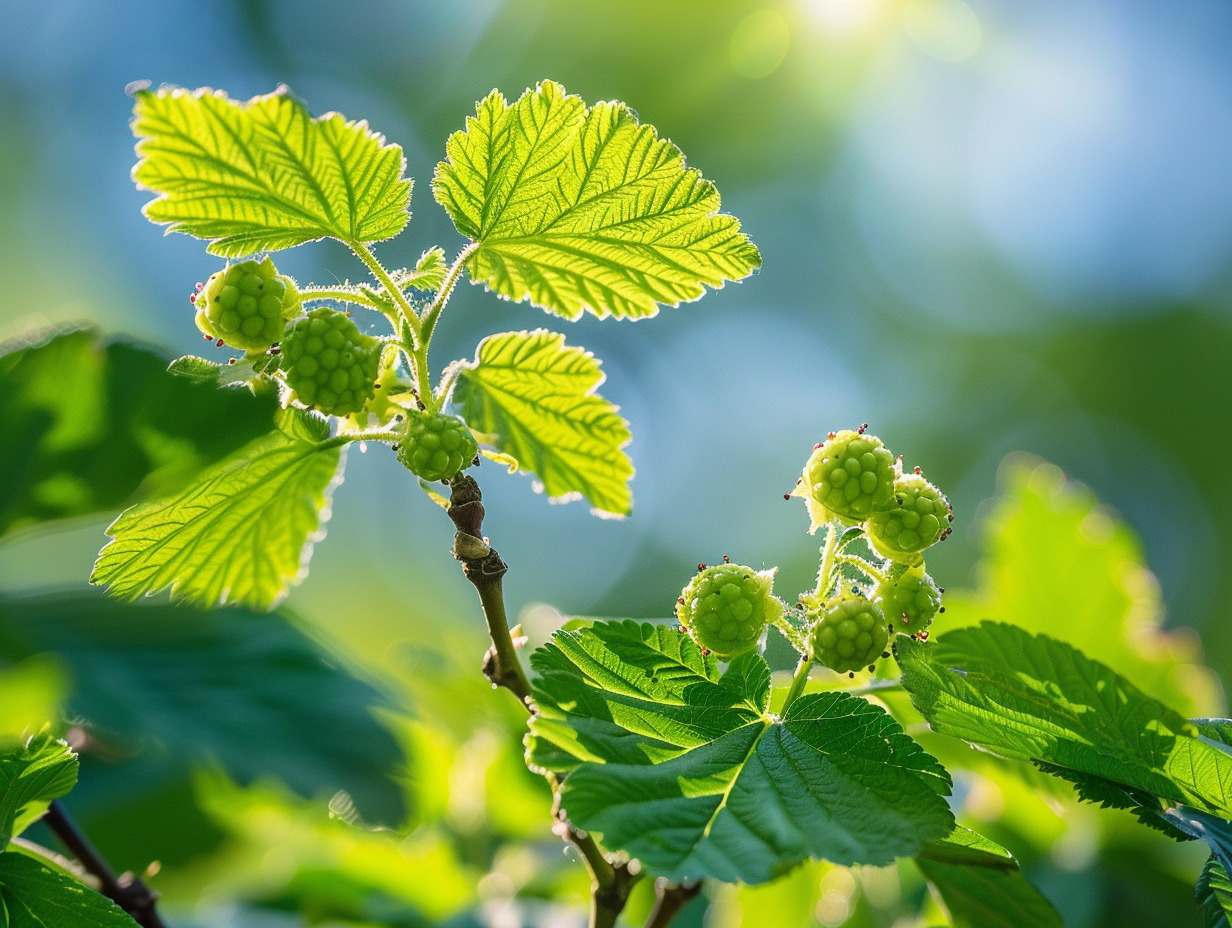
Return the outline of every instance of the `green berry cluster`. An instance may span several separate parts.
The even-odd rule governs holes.
[[[373,396],[381,358],[381,341],[360,332],[347,314],[328,308],[318,308],[299,318],[288,329],[281,344],[282,368],[287,384],[302,403],[332,415],[347,415],[360,412]]]
[[[755,571],[750,567],[729,563],[702,568],[682,591],[676,607],[676,616],[681,625],[697,644],[722,660],[729,660],[757,649],[766,625],[782,616],[783,605],[772,593],[774,571]]]
[[[477,444],[470,430],[461,419],[447,414],[413,411],[409,413],[404,437],[397,445],[397,457],[411,472],[428,482],[452,478],[471,464],[477,453]]]
[[[917,635],[929,626],[941,607],[941,590],[925,571],[922,563],[911,565],[895,565],[875,587],[872,598],[886,616],[888,625],[896,632],[911,635]]]
[[[288,277],[279,275],[273,262],[268,256],[261,261],[247,260],[229,266],[211,276],[191,300],[197,309],[196,325],[208,338],[221,340],[225,344],[248,351],[264,351],[280,341],[286,319],[298,313],[300,301],[294,282]]]
[[[896,472],[895,459],[878,438],[855,430],[844,430],[830,435],[827,441],[816,446],[804,468],[802,479],[811,499],[835,518],[853,524],[865,520],[871,512],[889,504],[893,497]]]
[[[825,602],[813,627],[811,638],[812,656],[822,665],[841,673],[874,668],[876,660],[882,656],[889,638],[888,624],[884,614],[877,604],[863,597],[852,594],[841,594]]]
[[[815,525],[834,520],[846,525],[860,525],[870,544],[881,555],[895,562],[912,563],[919,561],[924,550],[947,537],[953,517],[946,495],[922,476],[918,468],[904,475],[901,464],[876,436],[865,434],[866,427],[831,433],[826,441],[816,445],[806,464],[794,494],[805,498]]]

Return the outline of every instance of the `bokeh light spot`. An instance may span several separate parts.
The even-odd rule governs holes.
[[[768,77],[779,68],[786,56],[790,42],[790,27],[785,17],[776,10],[762,9],[750,13],[742,19],[733,32],[729,48],[729,59],[736,72],[747,79],[756,80]]]

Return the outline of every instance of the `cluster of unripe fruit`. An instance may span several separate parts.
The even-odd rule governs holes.
[[[773,570],[763,571],[729,563],[706,568],[703,564],[677,600],[676,618],[698,645],[724,661],[758,649],[769,624],[777,624],[797,647],[818,663],[844,674],[874,668],[878,658],[888,656],[887,646],[892,635],[902,633],[922,638],[941,608],[941,591],[925,570],[923,551],[949,535],[952,514],[947,498],[918,472],[902,473],[901,461],[863,427],[830,434],[811,454],[793,495],[804,496],[815,527],[829,524],[828,555],[815,591],[800,598],[798,611],[789,610],[772,593]],[[872,559],[841,553],[836,542],[841,531],[844,547],[861,537],[873,554]],[[861,574],[867,583],[853,584],[842,569]]]
[[[259,260],[247,260],[232,264],[210,276],[189,298],[196,309],[196,323],[207,339],[254,354],[276,355],[278,372],[289,392],[289,397],[303,406],[334,416],[357,416],[376,410],[375,398],[384,381],[383,359],[393,360],[394,354],[385,352],[387,341],[361,332],[348,313],[324,306],[303,312],[302,297],[293,279],[279,274],[270,256]],[[386,404],[384,409],[403,417],[402,439],[396,444],[399,460],[418,477],[433,481],[451,478],[471,464],[477,452],[477,442],[463,421],[455,416]]]

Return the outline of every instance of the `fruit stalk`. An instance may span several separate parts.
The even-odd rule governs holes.
[[[110,899],[131,916],[143,928],[166,928],[155,906],[158,894],[151,890],[139,879],[127,874],[117,877],[111,867],[92,846],[68,815],[61,802],[57,800],[51,803],[42,821],[57,838],[76,858],[83,868],[98,880],[100,893]]]

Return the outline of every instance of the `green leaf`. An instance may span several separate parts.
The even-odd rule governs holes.
[[[980,867],[1008,871],[1018,869],[1018,863],[1007,850],[979,833],[958,824],[945,838],[924,842],[916,859],[945,864]]]
[[[341,471],[341,448],[289,435],[280,429],[255,440],[216,466],[176,496],[136,506],[120,515],[107,530],[113,538],[100,552],[90,582],[109,586],[112,595],[132,599],[170,588],[172,596],[204,607],[230,602],[267,610],[277,603],[300,577],[328,510],[329,497]]]
[[[1163,605],[1158,582],[1145,565],[1140,543],[1124,523],[1083,486],[1067,479],[1057,467],[1032,458],[1014,457],[1003,466],[1000,477],[1002,495],[983,522],[986,553],[980,566],[981,587],[973,591],[947,590],[946,628],[956,628],[989,619],[1061,638],[1083,652],[1100,655],[1100,660],[1155,698],[1164,701],[1186,715],[1210,714],[1222,705],[1218,679],[1202,664],[1200,639],[1191,629],[1162,629]]]
[[[475,116],[447,142],[447,159],[437,166],[432,189],[462,234],[479,244],[466,265],[472,277],[506,299],[530,302],[565,318],[576,319],[585,311],[596,315],[634,318],[655,315],[660,304],[673,305],[699,298],[705,289],[744,278],[760,265],[760,255],[731,215],[721,214],[718,191],[695,170],[686,168],[680,149],[641,124],[624,103],[602,102],[590,107],[549,80],[528,91],[512,106],[496,90],[478,104]]]
[[[110,900],[79,882],[25,855],[10,852],[0,854],[0,916],[7,910],[7,928],[136,928],[137,922]]]
[[[935,730],[958,737],[1004,756],[1040,762],[1106,780],[1159,799],[1161,811],[1166,804],[1187,805],[1225,818],[1232,809],[1232,755],[1198,736],[1197,728],[1178,713],[1148,696],[1124,678],[1066,644],[1007,625],[985,623],[979,626],[951,631],[926,644],[900,636],[895,646],[904,685],[916,707]]]
[[[1063,922],[1055,907],[1023,875],[1019,869],[1005,870],[976,866],[964,866],[917,858],[919,869],[940,895],[954,928],[1062,928]]]
[[[241,104],[207,88],[191,92],[180,88],[138,91],[135,96],[133,129],[139,158],[132,174],[139,188],[159,194],[143,209],[149,220],[210,241],[210,253],[229,258],[277,250],[330,236],[350,245],[386,240],[401,232],[408,220],[411,181],[403,177],[405,162],[402,150],[368,128],[366,122],[351,122],[335,112],[313,119],[303,105],[284,88]]]
[[[54,653],[73,680],[66,704],[76,723],[114,753],[155,759],[164,755],[182,765],[220,764],[232,779],[245,785],[273,775],[305,798],[346,790],[366,819],[397,825],[405,817],[404,789],[398,781],[407,764],[396,738],[372,716],[374,710],[391,710],[390,698],[351,672],[284,615],[259,616],[240,607],[197,612],[166,604],[130,605],[92,591],[0,600],[0,657],[19,660],[28,655]]]
[[[204,469],[271,429],[277,398],[272,391],[259,397],[247,390],[220,390],[167,373],[167,359],[147,349],[124,343],[105,343],[95,331],[83,330],[55,334],[41,333],[24,344],[10,344],[0,354],[0,494],[0,535],[40,522],[118,509],[138,496],[163,495],[179,489]]]
[[[744,655],[719,674],[716,662],[676,629],[624,621],[554,635],[553,643],[534,653],[536,714],[527,741],[529,763],[565,776],[560,801],[574,825],[599,834],[606,847],[628,851],[655,872],[675,881],[705,877],[750,883],[770,881],[812,856],[840,863],[882,863],[919,852],[922,842],[949,834],[954,820],[943,797],[950,791],[950,777],[883,711],[864,700],[839,693],[810,694],[796,700],[781,719],[769,714],[770,672],[760,654]]]
[[[604,379],[598,360],[583,349],[564,345],[564,336],[541,329],[530,332],[509,332],[486,337],[479,345],[475,361],[462,369],[454,393],[467,423],[480,432],[495,434],[495,448],[515,458],[519,466],[537,475],[548,497],[557,500],[583,495],[600,512],[625,516],[631,511],[632,499],[628,484],[635,472],[623,448],[631,438],[627,423],[618,413],[618,407],[594,393]]]
[[[33,737],[23,744],[0,745],[0,851],[7,847],[12,838],[30,824],[42,816],[50,802],[68,793],[77,782],[78,760],[66,744],[45,733]]]
[[[1229,928],[1232,918],[1232,885],[1227,872],[1216,855],[1212,854],[1207,860],[1195,888],[1195,900],[1202,910],[1206,928]]]

